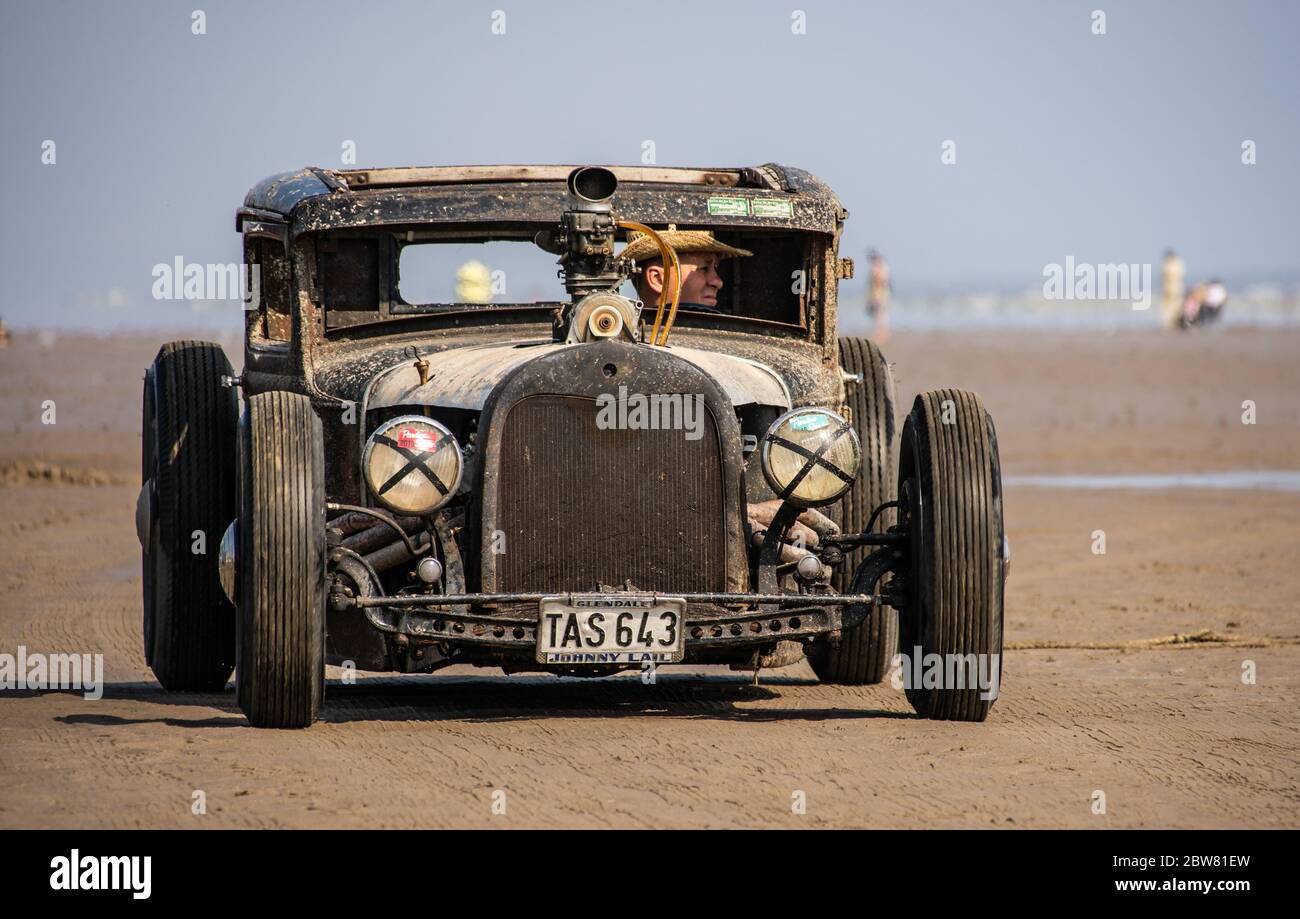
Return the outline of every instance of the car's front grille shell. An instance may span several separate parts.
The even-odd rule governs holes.
[[[496,481],[496,589],[503,592],[588,591],[602,584],[620,588],[629,580],[638,589],[665,592],[726,591],[727,531],[724,470],[718,431],[711,412],[705,411],[702,437],[690,441],[683,430],[600,430],[596,401],[586,397],[544,394],[529,396],[511,405],[503,419]]]

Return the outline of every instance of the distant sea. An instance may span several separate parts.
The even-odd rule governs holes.
[[[890,328],[905,330],[939,330],[953,328],[998,328],[1044,330],[1089,330],[1158,328],[1162,325],[1158,293],[1146,310],[1135,310],[1131,301],[1097,300],[1047,300],[1039,287],[1017,292],[978,290],[922,293],[899,292],[890,308]],[[1300,326],[1300,283],[1251,283],[1234,290],[1230,283],[1228,301],[1220,319],[1224,326],[1289,327]],[[851,332],[868,329],[871,325],[866,313],[864,292],[841,289],[839,312],[841,328]]]
[[[1134,310],[1128,301],[1046,300],[1040,286],[1016,291],[971,288],[940,291],[898,290],[890,307],[890,325],[895,330],[926,330],[999,328],[1052,331],[1158,328],[1161,322],[1158,295],[1147,310]],[[25,305],[0,310],[0,318],[14,331],[82,331],[102,334],[137,331],[239,334],[243,327],[242,305],[237,301],[141,301],[112,290],[105,295],[83,296],[72,302],[46,306]],[[1300,282],[1275,283],[1255,282],[1236,286],[1228,282],[1229,298],[1221,321],[1225,326],[1300,327]],[[840,286],[840,327],[850,333],[869,329],[863,286],[851,283]]]

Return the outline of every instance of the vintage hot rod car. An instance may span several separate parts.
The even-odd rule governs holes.
[[[918,395],[895,446],[895,391],[890,369],[870,340],[837,335],[837,283],[853,270],[837,250],[846,210],[823,182],[800,170],[772,164],[748,168],[500,166],[330,170],[310,168],[265,179],[251,190],[236,217],[252,279],[242,371],[237,376],[218,345],[190,341],[165,344],[145,376],[142,480],[136,524],[143,547],[145,656],[165,690],[216,690],[235,672],[239,705],[254,726],[309,726],[322,706],[326,663],[370,671],[428,672],[456,662],[587,677],[686,661],[755,670],[807,660],[821,680],[847,685],[881,681],[896,652],[1000,663],[1007,552],[994,425],[975,394],[948,389]],[[405,296],[401,273],[411,252],[502,243],[558,266],[566,296],[532,302]],[[719,263],[724,284],[711,310],[680,301],[680,259],[663,234],[668,226],[704,231],[753,255]],[[923,717],[982,721],[996,696],[950,667],[933,680],[906,683],[908,699]],[[654,304],[622,292],[653,258],[669,278]],[[654,243],[639,265],[619,249],[633,233]],[[196,532],[208,534],[220,552],[195,552]]]

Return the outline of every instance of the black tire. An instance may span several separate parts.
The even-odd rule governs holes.
[[[950,655],[977,655],[978,675],[991,680],[996,666],[996,682],[986,690],[969,678],[951,681],[946,665],[940,687],[928,688],[904,677],[907,697],[920,716],[938,720],[983,721],[987,716],[1001,682],[1004,583],[1002,490],[994,424],[976,394],[955,390],[940,390],[919,395],[904,425],[899,462],[900,495],[912,550],[905,588],[908,604],[902,615],[900,649],[912,663],[914,674],[922,668],[912,658],[936,653],[947,662]]]
[[[238,569],[239,592],[237,689],[240,707],[254,727],[303,728],[315,721],[324,696],[325,562],[326,558],[323,436],[321,423],[307,397],[285,392],[271,392],[250,396],[239,430],[240,498]]]
[[[840,337],[839,346],[841,365],[846,372],[862,376],[861,382],[846,382],[846,402],[863,450],[862,471],[840,504],[840,523],[843,533],[863,533],[875,508],[894,499],[895,384],[889,367],[876,345],[864,337]],[[876,606],[859,626],[843,631],[838,642],[828,642],[809,656],[810,665],[822,682],[844,685],[876,684],[883,679],[898,645],[898,614],[892,607]],[[870,550],[862,547],[847,554],[844,562],[832,575],[832,586],[839,592],[870,592],[875,584],[854,584],[855,571]],[[892,509],[881,513],[871,530],[881,532],[894,522]]]
[[[143,629],[145,659],[164,689],[171,691],[217,691],[226,685],[235,663],[235,609],[223,592],[218,575],[218,548],[224,531],[237,512],[235,467],[237,406],[233,390],[222,385],[221,377],[233,372],[220,346],[206,342],[181,341],[165,344],[146,373],[143,400],[142,455],[142,486],[152,483],[146,499],[147,532],[142,532]],[[203,534],[202,552],[196,552],[196,531]]]

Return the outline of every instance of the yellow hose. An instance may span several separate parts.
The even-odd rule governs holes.
[[[641,232],[649,236],[658,248],[666,270],[665,284],[659,295],[659,301],[650,337],[650,344],[655,345],[666,345],[669,332],[678,308],[680,296],[680,263],[676,253],[662,238],[656,231],[642,224],[629,221],[618,221],[618,227]],[[662,341],[659,335],[660,325],[664,315],[666,293],[670,283],[673,291],[667,321],[663,328]]]

